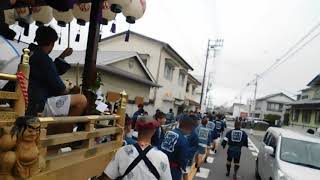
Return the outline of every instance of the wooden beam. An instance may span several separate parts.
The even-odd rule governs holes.
[[[101,154],[91,158],[89,158],[85,160],[80,163],[73,164],[69,166],[59,169],[53,170],[49,170],[42,173],[33,177],[28,180],[87,180],[92,177],[96,176],[100,176],[106,167],[113,157],[115,153],[116,152],[112,152],[110,153],[101,153]]]
[[[17,117],[16,113],[14,112],[9,112],[3,111],[5,112],[0,112],[0,126],[5,125],[10,125],[14,123]]]
[[[92,138],[100,137],[106,135],[116,134],[121,132],[122,130],[121,128],[115,127],[111,127],[109,128],[97,129],[96,131],[90,132],[79,132],[60,134],[54,135],[50,135],[43,139],[42,138],[40,143],[42,147],[46,147],[61,144],[68,143],[76,141],[84,140]]]
[[[0,99],[6,99],[17,100],[19,98],[17,93],[15,92],[1,91],[0,92]]]
[[[50,156],[46,157],[46,170],[42,173],[39,174],[40,176],[44,174],[50,173],[50,171],[55,171],[61,169],[66,168],[69,166],[76,164],[81,163],[90,158],[101,155],[102,154],[107,154],[117,150],[121,145],[119,145],[119,142],[115,141],[111,141],[111,142],[100,144],[92,148],[88,149],[83,149],[71,151],[71,152],[58,155]],[[75,173],[79,173],[79,171],[77,172],[73,172]]]
[[[39,119],[42,125],[43,124],[62,124],[71,123],[88,122],[92,120],[95,121],[114,120],[118,119],[121,117],[117,115],[93,115],[91,116],[78,116],[60,117],[40,117]]]
[[[16,81],[17,80],[17,76],[12,74],[10,74],[0,73],[0,78],[1,80],[5,80]]]

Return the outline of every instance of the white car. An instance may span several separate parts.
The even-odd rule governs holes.
[[[259,153],[256,162],[256,174],[257,178],[261,178],[263,180],[320,180],[320,137],[313,135],[305,134],[296,132],[286,129],[270,127],[267,131],[262,144],[259,150]]]

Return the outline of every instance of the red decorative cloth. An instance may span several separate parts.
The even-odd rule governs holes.
[[[23,73],[21,72],[17,72],[16,76],[17,76],[18,81],[21,88],[25,103],[25,108],[27,109],[29,101],[28,98],[28,90],[26,86],[25,80],[27,79]]]

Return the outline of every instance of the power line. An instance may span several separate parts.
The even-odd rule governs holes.
[[[319,36],[320,36],[320,31],[306,42],[299,47],[298,46],[306,39],[317,29],[320,27],[320,22],[315,26],[305,35],[290,48],[279,58],[269,67],[259,75],[260,80],[261,79],[267,74],[274,70],[287,61],[292,57],[298,53],[300,51],[306,46]],[[246,88],[256,81],[253,79],[244,86],[240,91],[239,96],[241,96],[241,95]],[[238,96],[237,96],[231,101],[235,100]],[[290,92],[288,91],[284,90],[287,92]],[[294,93],[289,93],[292,94]]]
[[[301,38],[292,46],[281,56],[277,59],[276,60],[272,65],[259,75],[262,77],[270,71],[278,67],[284,62],[280,62],[282,61],[286,61],[287,60],[294,55],[301,49],[316,38],[316,37],[320,35],[318,34],[312,38],[299,48],[297,50],[296,48],[305,40],[316,30],[320,27],[320,22],[319,22],[313,27]],[[291,55],[289,54],[295,49],[296,49]]]
[[[293,52],[279,63],[275,68],[270,70],[269,72],[271,72],[271,70],[274,70],[281,65],[287,61],[292,57],[295,55],[301,50],[315,39],[320,35],[320,32],[319,32],[315,35],[301,46]]]

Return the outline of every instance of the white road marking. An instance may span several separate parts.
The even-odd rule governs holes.
[[[206,168],[201,168],[200,166],[200,172],[195,174],[197,175],[195,176],[207,179],[209,175],[210,171],[210,170]]]
[[[259,153],[259,150],[255,145],[249,137],[248,140],[249,144],[251,144],[256,152]]]
[[[211,164],[212,163],[214,162],[214,158],[212,157],[207,157],[207,162]]]
[[[249,145],[249,150],[252,151],[256,151],[256,149],[252,146],[251,148]]]

